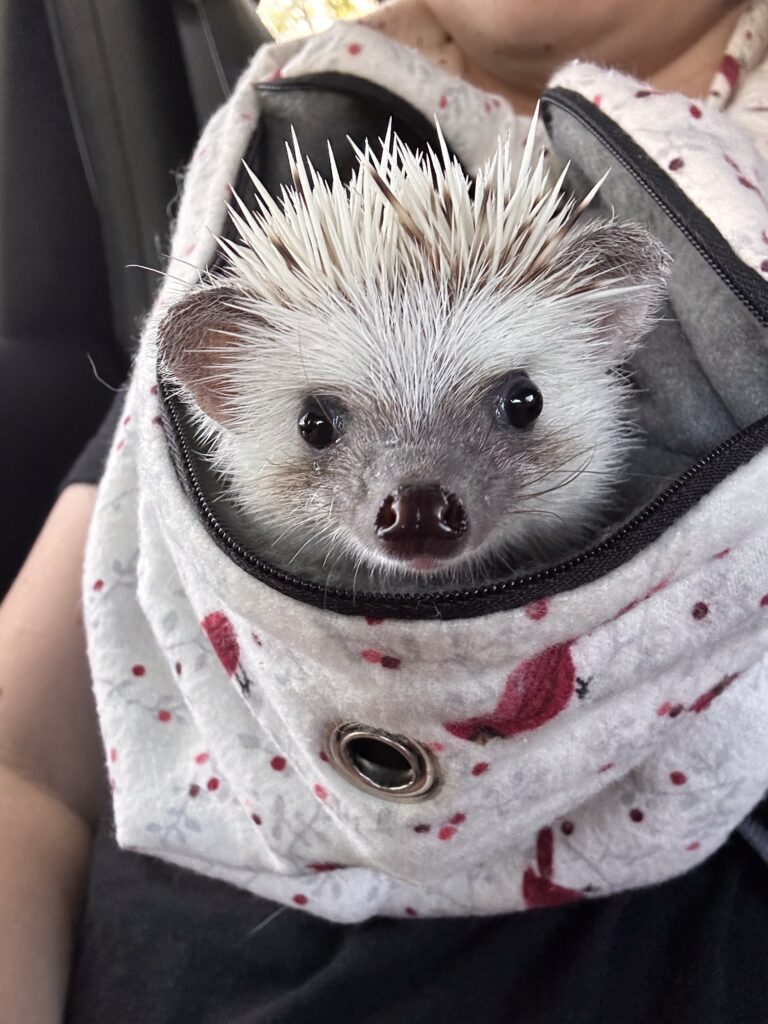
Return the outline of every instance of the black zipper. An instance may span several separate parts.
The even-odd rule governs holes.
[[[768,446],[768,415],[730,437],[696,462],[639,513],[602,542],[564,562],[530,574],[476,588],[421,594],[388,594],[360,592],[323,586],[289,574],[266,562],[238,543],[216,516],[200,483],[186,434],[181,404],[160,378],[158,384],[176,471],[184,488],[194,502],[207,531],[223,551],[246,572],[288,596],[338,613],[401,619],[456,619],[508,610],[590,582],[633,557],[722,480]],[[701,240],[699,231],[694,232],[618,148],[598,122],[601,117],[614,128],[605,116],[582,109],[587,100],[564,90],[555,90],[545,95],[543,103],[563,109],[589,130],[663,210],[734,294],[767,327],[768,318],[750,294],[756,286],[753,280],[746,292],[718,263]],[[710,232],[715,230],[704,218]]]

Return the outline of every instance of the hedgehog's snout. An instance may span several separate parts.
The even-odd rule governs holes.
[[[403,485],[385,498],[377,514],[375,525],[376,535],[384,545],[387,553],[397,558],[410,559],[424,557],[445,559],[455,555],[463,540],[469,525],[467,514],[461,500],[438,484],[418,482]]]

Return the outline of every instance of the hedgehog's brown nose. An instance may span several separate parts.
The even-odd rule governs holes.
[[[466,532],[468,525],[467,515],[461,501],[455,496],[436,484],[425,483],[403,484],[399,489],[385,499],[379,510],[376,521],[376,535],[386,543],[391,553],[405,557],[415,554],[428,553],[444,557],[453,553],[453,548]]]

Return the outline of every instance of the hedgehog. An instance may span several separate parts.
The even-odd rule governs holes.
[[[471,180],[440,137],[439,150],[410,151],[391,129],[376,148],[355,149],[356,169],[348,183],[341,180],[331,152],[331,174],[323,179],[304,158],[295,137],[288,148],[293,185],[274,198],[250,170],[255,202],[235,196],[228,212],[240,237],[220,240],[224,264],[170,308],[158,327],[160,371],[186,409],[218,492],[217,508],[244,545],[284,571],[329,586],[386,593],[473,586],[553,562],[593,536],[604,524],[636,438],[624,365],[654,321],[669,268],[668,254],[642,225],[591,216],[591,204],[602,179],[580,200],[567,190],[568,167],[552,182],[543,149],[536,152],[534,120],[520,160],[506,137]]]

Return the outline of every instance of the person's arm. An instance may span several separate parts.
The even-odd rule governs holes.
[[[0,609],[0,1003],[2,1020],[42,1024],[62,1021],[74,929],[77,920],[89,862],[92,833],[108,794],[104,763],[86,657],[80,592],[85,539],[93,508],[95,487],[78,483],[63,491],[25,564]]]

